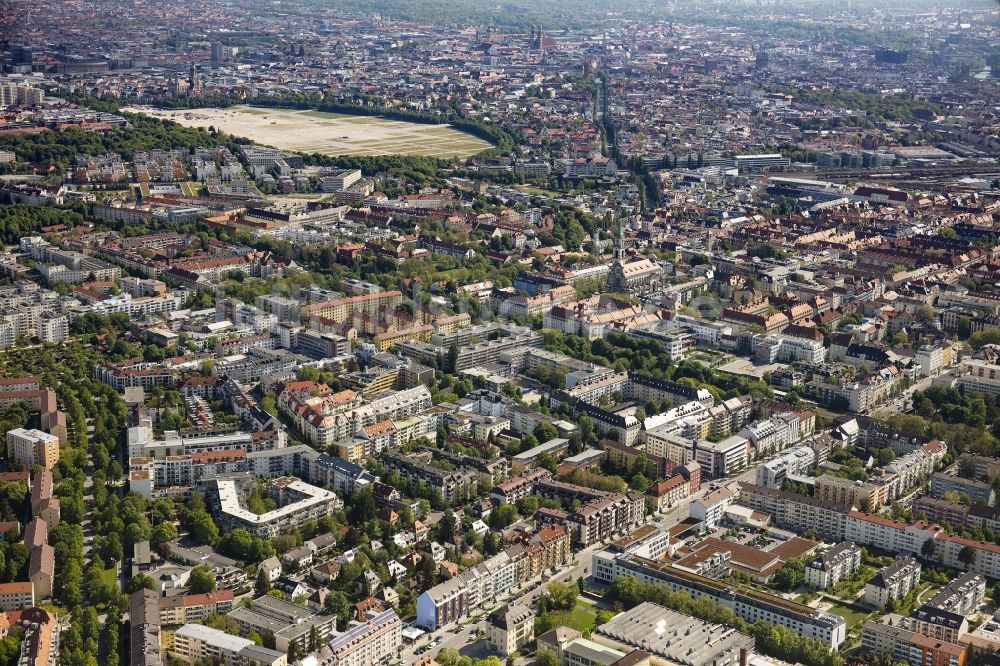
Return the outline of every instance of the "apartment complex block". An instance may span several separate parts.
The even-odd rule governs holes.
[[[861,549],[855,544],[848,541],[843,541],[825,552],[807,565],[805,569],[805,583],[811,587],[818,589],[825,589],[833,586],[857,571],[861,563]]]
[[[34,429],[16,428],[7,432],[7,457],[23,469],[30,469],[37,465],[45,469],[51,470],[58,462],[60,441],[57,436]]]
[[[914,589],[919,582],[921,566],[913,557],[899,557],[894,563],[882,569],[870,580],[865,584],[864,597],[865,603],[876,608],[883,608],[891,601],[902,599]]]
[[[632,576],[641,581],[667,585],[671,590],[687,592],[696,598],[707,597],[720,604],[732,609],[738,616],[751,623],[762,620],[790,629],[801,635],[818,640],[834,649],[844,641],[846,633],[846,622],[842,617],[789,601],[783,598],[756,590],[727,584],[683,570],[671,564],[624,553],[603,562],[604,566],[599,566],[598,553],[594,555],[593,571],[596,579],[609,584],[621,576]]]
[[[429,589],[419,596],[417,602],[417,625],[431,631],[457,622],[485,604],[489,604],[499,596],[518,587],[525,581],[539,573],[547,567],[560,566],[570,560],[569,536],[565,526],[543,530],[526,547],[521,545],[510,547],[470,569]]]
[[[333,638],[326,646],[332,654],[334,666],[365,666],[389,662],[396,658],[402,641],[402,623],[395,611],[390,609],[364,620],[353,623],[347,630]]]

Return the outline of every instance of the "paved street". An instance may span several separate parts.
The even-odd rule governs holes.
[[[889,416],[893,414],[908,411],[912,406],[910,402],[914,392],[925,390],[931,386],[933,382],[933,377],[926,377],[919,380],[904,391],[900,396],[880,407],[873,412],[873,416]]]

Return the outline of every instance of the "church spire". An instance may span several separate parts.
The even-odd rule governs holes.
[[[625,255],[625,247],[624,224],[622,219],[612,214],[612,219],[615,225],[614,253],[613,254],[615,263],[624,263]]]

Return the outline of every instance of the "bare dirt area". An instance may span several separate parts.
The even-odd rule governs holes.
[[[192,127],[212,127],[230,134],[284,150],[331,155],[373,156],[378,155],[404,155],[443,158],[464,158],[491,147],[490,143],[446,125],[430,125],[366,116],[354,116],[304,110],[240,107],[179,110],[163,110],[145,107],[136,107],[125,110],[174,121]]]

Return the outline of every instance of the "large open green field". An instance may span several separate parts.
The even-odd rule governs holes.
[[[185,126],[206,127],[213,126],[219,130],[284,150],[340,156],[407,155],[449,159],[466,157],[491,147],[488,142],[445,125],[428,125],[368,116],[354,116],[305,110],[258,108],[240,106],[223,109],[162,110],[147,108],[134,108],[126,110],[175,121]]]

